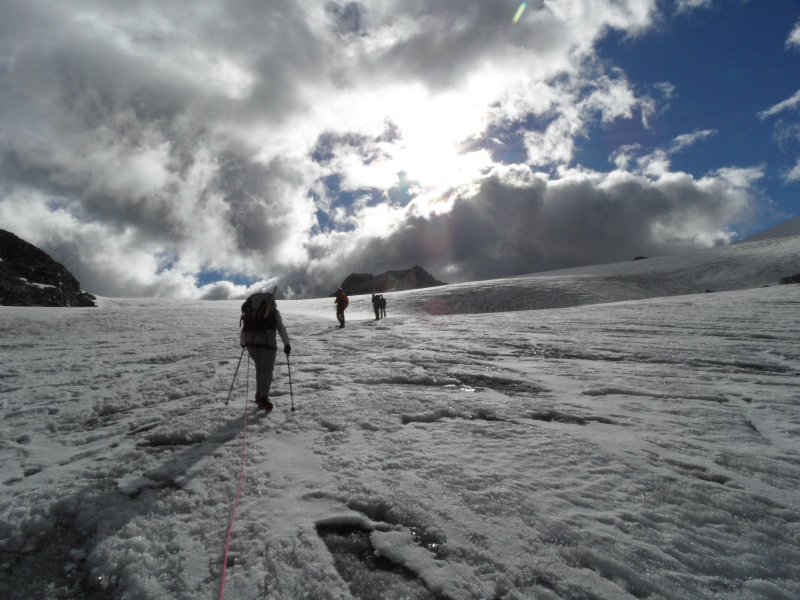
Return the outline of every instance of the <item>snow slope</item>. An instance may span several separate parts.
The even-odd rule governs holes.
[[[444,290],[435,288],[391,295],[386,298],[395,305],[395,311],[415,313],[420,311],[432,314],[449,314],[554,308],[716,291],[740,290],[778,284],[779,278],[800,272],[800,235],[718,247],[698,252],[657,257],[620,263],[568,269],[512,278],[447,286]]]
[[[788,236],[800,236],[800,214],[764,231],[749,237],[741,241],[748,242],[761,241],[774,238]]]
[[[286,362],[279,358],[274,389],[275,412],[266,418],[252,407],[253,372],[243,360],[229,406],[224,404],[238,361],[238,303],[102,299],[100,309],[0,308],[0,404],[3,414],[0,473],[0,594],[4,598],[219,598],[224,544],[237,486],[247,405],[245,476],[233,531],[224,598],[673,599],[787,599],[800,597],[800,347],[800,286],[772,286],[778,277],[800,271],[799,239],[783,238],[689,255],[388,295],[388,320],[372,321],[368,296],[352,298],[346,329],[336,330],[332,299],[278,302],[293,341],[291,396]]]

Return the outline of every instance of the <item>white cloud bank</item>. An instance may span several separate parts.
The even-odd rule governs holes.
[[[695,132],[676,140],[674,147],[646,157],[621,149],[614,170],[596,173],[574,164],[576,143],[596,125],[620,119],[646,119],[658,110],[658,99],[638,95],[621,71],[596,60],[593,45],[612,28],[637,36],[658,18],[656,0],[572,0],[530,3],[517,24],[513,21],[519,2],[468,0],[452,3],[384,1],[304,3],[203,0],[110,5],[89,0],[3,2],[0,42],[0,225],[49,252],[71,269],[86,290],[108,296],[174,296],[219,298],[246,294],[246,282],[278,281],[287,295],[325,295],[352,271],[373,272],[421,264],[447,282],[492,277],[725,243],[732,225],[752,208],[758,171],[730,168],[698,178],[670,171],[669,154],[713,132]],[[202,285],[215,272],[221,282]],[[706,3],[683,2],[688,9]]]

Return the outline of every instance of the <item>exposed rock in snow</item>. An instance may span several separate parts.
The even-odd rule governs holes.
[[[0,229],[0,305],[15,306],[38,306],[61,307],[75,306],[84,307],[96,306],[94,296],[81,290],[78,281],[63,265],[54,260],[43,251],[10,232]]]
[[[350,296],[357,295],[421,289],[439,286],[446,284],[437,280],[421,267],[415,266],[409,269],[389,271],[376,276],[369,274],[351,274],[344,281],[340,287]]]

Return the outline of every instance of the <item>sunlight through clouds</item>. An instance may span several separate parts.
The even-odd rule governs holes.
[[[671,146],[655,139],[656,126],[683,91],[664,78],[638,79],[601,55],[599,45],[608,38],[628,40],[647,35],[681,8],[683,20],[707,7],[707,1],[685,0],[664,9],[656,0],[615,0],[411,2],[374,0],[301,3],[204,0],[164,3],[146,0],[118,8],[88,0],[31,1],[6,7],[0,37],[0,214],[15,214],[6,224],[68,266],[86,289],[100,295],[212,297],[243,293],[242,281],[278,281],[286,296],[324,295],[351,272],[377,272],[419,264],[433,272],[441,268],[452,281],[516,274],[598,260],[625,260],[629,255],[670,251],[719,243],[758,195],[754,176],[733,187],[725,162],[704,174],[672,173],[672,154],[714,136],[712,125],[694,124]],[[608,227],[632,232],[629,240],[594,235],[598,211],[617,221]],[[761,119],[796,108],[794,96],[759,113]],[[602,137],[603,160],[586,160],[586,148]],[[680,178],[679,195],[664,192],[671,174]],[[684,230],[677,240],[651,234],[658,224],[662,232]],[[706,188],[719,195],[710,204]],[[51,218],[35,221],[43,209]]]

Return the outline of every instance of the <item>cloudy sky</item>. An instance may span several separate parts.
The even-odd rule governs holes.
[[[800,5],[794,0],[537,0],[366,0],[360,2],[267,0],[25,0],[0,0],[0,226],[39,246],[68,267],[88,291],[105,296],[239,297],[265,282],[278,284],[284,297],[327,296],[350,272],[375,273],[421,265],[443,282],[459,282],[709,247],[730,242],[798,214],[800,183]]]

